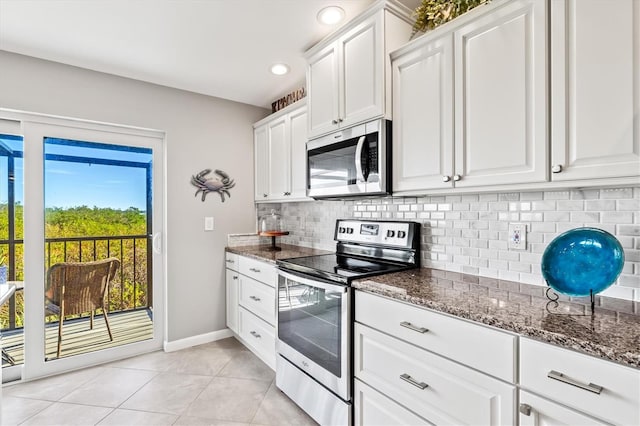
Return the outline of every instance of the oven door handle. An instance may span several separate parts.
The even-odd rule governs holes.
[[[286,272],[280,269],[279,268],[278,274],[286,279],[298,282],[304,285],[306,285],[332,291],[337,291],[341,289],[343,294],[347,292],[347,287],[343,285],[338,283],[334,284],[327,283],[306,278]]]
[[[362,152],[366,138],[363,134],[359,139],[356,146],[355,157],[355,163],[357,178],[358,182],[365,182],[365,178],[363,173],[362,160]]]

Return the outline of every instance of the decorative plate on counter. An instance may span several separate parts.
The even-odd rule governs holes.
[[[558,236],[547,246],[542,257],[542,274],[550,287],[562,294],[573,296],[589,296],[591,291],[595,294],[604,290],[614,283],[623,268],[624,260],[624,254],[621,244],[613,235],[601,229],[584,227],[570,230]]]

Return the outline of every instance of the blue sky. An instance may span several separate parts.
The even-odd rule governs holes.
[[[108,207],[118,209],[126,209],[130,207],[146,210],[146,172],[144,168],[128,167],[47,160],[45,164],[45,207],[58,207],[65,208],[85,205],[89,207]],[[45,153],[114,160],[148,163],[152,157],[150,153],[106,149],[101,145],[77,147],[61,144],[53,144],[45,143]],[[0,203],[6,203],[8,198],[7,183],[7,164],[6,157],[0,155]],[[23,160],[16,158],[16,201],[23,202]],[[21,149],[21,142],[0,137],[0,143],[5,143],[15,150]]]

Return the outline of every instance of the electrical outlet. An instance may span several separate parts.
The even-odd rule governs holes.
[[[508,243],[509,248],[513,250],[526,250],[527,234],[527,229],[526,224],[522,223],[509,223],[508,232],[508,236],[509,240]]]
[[[213,231],[214,229],[214,218],[212,217],[205,217],[204,224],[204,230],[207,231]]]

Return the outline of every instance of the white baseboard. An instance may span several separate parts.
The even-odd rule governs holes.
[[[225,329],[177,340],[169,342],[165,341],[163,345],[165,352],[172,352],[198,345],[209,343],[214,341],[233,336],[233,332],[229,328]]]

